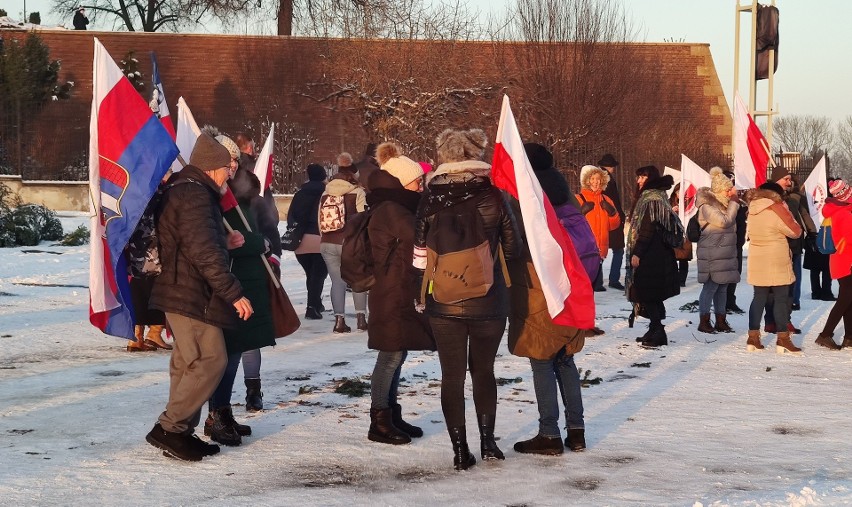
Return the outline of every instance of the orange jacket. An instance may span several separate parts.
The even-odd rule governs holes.
[[[602,191],[594,192],[592,190],[583,188],[576,196],[580,204],[585,217],[590,225],[597,242],[600,252],[601,259],[605,258],[609,249],[609,232],[618,228],[621,224],[621,220],[611,199],[602,193]],[[608,204],[607,208],[612,210],[612,215],[602,207],[602,201]],[[586,212],[590,203],[592,206],[590,211]]]

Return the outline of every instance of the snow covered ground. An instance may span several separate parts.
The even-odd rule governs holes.
[[[376,353],[367,350],[365,333],[333,335],[331,318],[303,322],[302,330],[264,351],[262,369],[265,412],[247,415],[241,403],[245,393],[239,380],[233,398],[237,419],[251,424],[254,433],[240,446],[193,464],[168,459],[143,440],[167,401],[169,355],[165,352],[127,354],[124,341],[103,335],[87,321],[88,248],[42,246],[0,250],[0,497],[3,505],[361,505],[495,505],[518,506],[575,505],[852,505],[852,427],[849,404],[852,394],[852,350],[832,352],[812,344],[832,304],[811,300],[807,275],[803,288],[802,309],[794,313],[794,322],[805,331],[793,339],[806,350],[800,357],[775,355],[773,342],[761,353],[745,352],[746,316],[728,317],[737,334],[704,335],[696,332],[697,314],[678,311],[679,306],[697,300],[700,288],[693,273],[683,294],[667,302],[669,345],[658,350],[643,350],[634,342],[648,323],[641,319],[633,330],[627,327],[628,303],[615,290],[597,294],[599,324],[607,335],[590,339],[575,360],[585,376],[602,381],[583,390],[588,451],[553,457],[518,455],[512,444],[537,433],[537,416],[528,361],[510,355],[503,345],[496,363],[497,376],[513,381],[499,387],[497,433],[506,461],[480,463],[467,472],[455,472],[440,407],[440,371],[436,353],[412,353],[404,368],[401,404],[408,420],[425,428],[425,436],[406,446],[390,446],[367,441],[369,397],[353,398],[333,393],[336,379],[369,376]],[[291,253],[283,261],[284,285],[300,312],[305,311],[304,277]],[[478,447],[473,407],[468,401],[468,434],[474,449]],[[86,221],[82,215],[67,214],[61,219],[67,231]],[[751,298],[751,287],[739,285],[739,305],[746,307]]]

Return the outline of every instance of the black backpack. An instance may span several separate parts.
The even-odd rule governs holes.
[[[374,266],[368,228],[372,210],[367,210],[350,217],[342,248],[341,259],[341,277],[351,288],[353,292],[364,292],[370,289],[375,283]]]
[[[694,243],[698,243],[702,232],[710,223],[706,223],[703,227],[699,225],[698,217],[698,213],[694,214],[688,222],[686,232],[687,238],[690,242]]]

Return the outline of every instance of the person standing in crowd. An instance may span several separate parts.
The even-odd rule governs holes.
[[[377,143],[367,143],[362,160],[356,163],[353,167],[353,172],[357,172],[358,179],[362,187],[366,186],[366,182],[368,181],[371,174],[379,169],[378,163],[376,159],[376,155]]]
[[[320,251],[320,234],[318,224],[319,204],[321,196],[325,190],[327,174],[325,168],[318,164],[309,164],[306,169],[308,181],[301,186],[292,199],[287,218],[288,224],[299,223],[304,227],[304,232],[300,243],[294,252],[297,260],[306,274],[307,304],[305,319],[317,320],[322,319],[322,314],[325,310],[322,300],[322,294],[325,280],[328,275],[328,270]]]
[[[685,287],[688,276],[689,268],[689,262],[693,257],[693,245],[685,235],[683,247],[675,252],[678,265],[678,280],[681,288]],[[669,202],[672,207],[673,212],[678,213],[680,200],[680,183],[677,183],[674,188],[669,198]]]
[[[441,387],[441,404],[454,453],[454,468],[464,470],[475,464],[476,460],[469,450],[466,436],[464,387],[468,366],[472,377],[474,402],[480,434],[481,455],[484,460],[505,459],[494,437],[497,395],[494,362],[505,328],[509,307],[507,285],[502,273],[501,262],[497,261],[494,267],[494,283],[484,296],[467,299],[454,303],[439,303],[431,293],[426,296],[425,306],[437,345],[442,374]],[[491,182],[491,166],[482,160],[488,139],[482,130],[476,129],[466,131],[447,129],[437,137],[438,167],[429,174],[428,189],[419,209],[415,239],[415,267],[426,269],[426,240],[440,242],[442,236],[453,235],[453,231],[437,226],[445,220],[481,220],[492,252],[498,252],[501,247],[508,261],[518,256],[519,246],[515,234],[512,213],[503,195]]]
[[[788,330],[790,286],[794,281],[792,255],[786,238],[799,238],[803,231],[783,201],[784,188],[774,182],[767,182],[747,194],[749,213],[747,225],[747,235],[750,242],[747,272],[747,280],[754,290],[754,294],[749,311],[749,327],[747,343],[747,351],[760,350],[764,348],[760,340],[760,321],[768,298],[772,293],[775,303],[773,307],[775,321],[778,326],[776,349],[778,353],[800,353],[801,349],[792,344]]]
[[[581,211],[587,219],[598,242],[601,260],[601,265],[606,257],[609,249],[610,232],[619,229],[621,222],[617,209],[612,200],[603,193],[611,178],[608,172],[592,165],[586,165],[581,169],[580,176],[581,192],[575,196],[580,204]],[[606,290],[603,284],[603,272],[602,267],[593,283],[593,287],[596,292],[601,292]]]
[[[158,189],[149,202],[128,242],[126,249],[128,275],[130,276],[130,287],[135,319],[134,333],[136,341],[128,340],[127,351],[131,352],[161,349],[172,350],[173,347],[163,340],[162,335],[165,328],[165,315],[162,311],[149,308],[149,301],[156,277],[162,270],[157,245],[157,233],[155,225],[155,213],[159,207],[166,181],[171,175],[170,170],[164,177]],[[148,334],[144,333],[144,327],[148,325]]]
[[[811,299],[815,300],[830,301],[835,301],[836,299],[831,290],[831,275],[830,270],[829,255],[821,253],[817,246],[817,235],[813,233],[809,233],[806,239],[803,267],[810,271],[811,291]],[[836,178],[828,178],[827,182],[829,190]],[[815,224],[815,228],[819,228],[819,224]]]
[[[625,215],[615,175],[616,169],[620,163],[610,154],[605,154],[598,162],[598,166],[607,172],[609,176],[609,180],[603,192],[612,202],[616,208],[620,224],[617,228],[609,231],[609,248],[611,249],[613,256],[611,261],[608,284],[610,288],[623,291],[625,287],[620,281],[622,266],[623,262],[625,241],[624,236],[624,229]]]
[[[564,404],[567,433],[565,444],[571,451],[578,452],[585,450],[584,421],[580,376],[574,361],[574,355],[582,350],[586,332],[575,327],[555,325],[550,317],[539,277],[534,267],[528,245],[536,238],[526,235],[520,215],[521,211],[519,201],[511,199],[512,208],[517,218],[518,233],[526,246],[519,258],[509,263],[509,268],[512,285],[510,289],[511,304],[509,317],[508,344],[511,354],[529,358],[533,376],[534,389],[539,416],[539,431],[533,438],[515,443],[514,450],[520,453],[559,455],[564,451],[559,424],[559,403],[557,397],[557,388]],[[561,207],[575,208],[574,198],[564,177],[553,165],[552,155],[545,147],[534,143],[525,143],[525,148],[541,187],[559,217]]]
[[[729,333],[733,331],[726,319],[727,284],[739,282],[740,275],[737,269],[736,246],[736,218],[739,207],[737,194],[732,182],[724,175],[721,168],[714,167],[710,169],[711,187],[703,187],[698,190],[696,200],[698,222],[702,229],[701,236],[697,246],[698,282],[703,284],[699,299],[700,324],[697,328],[699,332],[714,334],[718,331]],[[715,310],[715,326],[711,323],[710,309],[711,303]]]
[[[788,245],[791,251],[792,265],[795,280],[790,286],[790,296],[788,300],[788,319],[787,330],[794,334],[802,332],[792,324],[792,311],[800,308],[798,301],[798,294],[800,294],[800,285],[797,294],[797,287],[801,278],[802,258],[802,253],[804,242],[804,231],[816,232],[815,227],[809,213],[806,201],[802,201],[801,196],[795,189],[795,183],[792,176],[788,170],[780,166],[776,166],[772,171],[772,180],[784,190],[783,198],[790,212],[802,231],[797,237],[788,239]],[[765,332],[774,333],[777,329],[772,306],[774,302],[773,293],[767,301],[765,313]]]
[[[227,356],[222,328],[231,328],[237,326],[238,319],[247,320],[254,313],[250,301],[243,295],[240,283],[229,270],[228,249],[242,246],[244,239],[240,233],[225,234],[219,202],[231,160],[228,150],[207,134],[201,134],[196,141],[189,164],[169,179],[158,214],[157,222],[162,271],[155,282],[149,306],[165,312],[168,324],[174,335],[174,347],[170,363],[170,391],[167,407],[145,439],[169,456],[188,461],[198,461],[219,451],[219,447],[202,441],[194,436],[194,429],[200,421],[200,411],[217,387],[227,364]]]
[[[423,172],[419,164],[401,154],[400,147],[392,143],[383,143],[376,148],[381,170],[370,175],[367,199],[371,214],[368,227],[375,279],[369,300],[368,348],[379,351],[371,379],[370,425],[367,438],[372,441],[396,445],[410,443],[411,439],[424,436],[422,429],[403,420],[401,406],[398,401],[398,390],[402,366],[410,350],[436,350],[427,315],[417,312],[412,303],[419,297],[420,273],[412,264],[414,242],[415,216],[419,203]]]
[[[667,246],[663,240],[663,233],[674,234],[678,227],[679,219],[672,209],[666,191],[674,185],[673,179],[670,175],[660,176],[659,170],[653,165],[637,168],[637,184],[641,191],[632,211],[626,245],[631,268],[631,275],[628,292],[628,299],[640,307],[640,315],[647,317],[650,321],[649,329],[638,341],[644,347],[656,347],[668,344],[665,328],[662,322],[666,315],[664,301],[680,293],[675,255],[671,247]]]
[[[87,30],[87,25],[89,24],[89,20],[86,15],[86,11],[84,7],[80,6],[77,10],[73,18],[73,25],[75,30]]]
[[[741,277],[742,272],[743,250],[746,239],[746,225],[748,210],[746,203],[740,199],[736,220],[736,230],[737,240],[736,244],[737,266],[737,270]],[[737,305],[736,292],[737,283],[728,283],[727,288],[726,313],[742,314],[746,312]],[[734,172],[729,171],[724,171],[725,176],[735,185],[736,184]]]
[[[250,173],[236,185],[235,177],[238,172],[239,153],[234,143],[230,138],[220,135],[216,139],[228,149],[232,158],[230,167],[228,184],[239,206],[224,211],[225,222],[244,237],[244,243],[240,246],[229,250],[231,273],[235,275],[242,286],[244,295],[251,301],[254,312],[248,320],[239,322],[236,328],[223,330],[228,360],[225,371],[208,404],[209,413],[204,425],[204,434],[210,436],[211,440],[230,446],[240,446],[243,436],[251,435],[251,427],[235,422],[231,404],[231,394],[241,358],[246,372],[246,386],[251,387],[249,378],[256,378],[258,392],[260,387],[259,367],[260,347],[275,345],[275,340],[268,288],[269,274],[262,259],[269,254],[269,243],[259,231],[255,217],[251,210],[251,203],[259,198],[259,180]],[[247,362],[245,353],[256,350],[257,364],[251,356]],[[247,397],[247,409],[250,398]]]
[[[838,296],[830,312],[822,331],[815,340],[817,344],[833,350],[838,350],[842,348],[852,348],[852,246],[848,243],[852,235],[852,187],[842,179],[835,179],[829,186],[829,190],[832,196],[826,200],[822,211],[824,216],[831,219],[831,236],[837,252],[830,255],[830,265],[831,277],[839,281],[839,289]],[[839,346],[833,339],[833,332],[842,318],[844,325],[844,338]]]
[[[331,280],[331,295],[332,305],[335,316],[334,333],[347,333],[352,331],[345,321],[345,308],[346,282],[342,279],[340,270],[343,241],[346,233],[346,225],[356,213],[366,211],[366,193],[360,185],[352,167],[344,168],[331,178],[321,196],[319,205],[320,251],[328,270]],[[367,331],[367,292],[353,293],[353,298],[356,315],[356,326],[359,331]]]

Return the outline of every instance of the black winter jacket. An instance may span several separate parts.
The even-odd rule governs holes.
[[[179,314],[217,327],[232,328],[237,325],[237,313],[232,304],[242,297],[242,288],[236,277],[229,271],[229,259],[217,186],[205,173],[196,167],[188,165],[169,179],[158,213],[157,224],[162,271],[155,283],[149,304],[151,308]]]
[[[430,181],[427,193],[421,201],[415,234],[415,245],[421,248],[425,247],[427,234],[434,223],[437,212],[455,206],[469,208],[471,212],[478,212],[482,217],[486,235],[493,251],[497,251],[498,242],[501,244],[507,261],[522,256],[521,240],[516,232],[513,214],[504,196],[497,188],[492,186],[488,178],[478,177],[465,183],[454,181],[451,174],[448,178],[434,178]],[[500,263],[495,255],[494,275],[495,283],[485,296],[451,304],[438,303],[428,294],[426,301],[426,311],[431,316],[477,320],[484,320],[506,318],[509,310],[509,298]]]
[[[325,183],[321,181],[308,181],[302,185],[293,197],[288,211],[287,220],[289,224],[296,222],[305,225],[304,234],[310,234],[319,235],[318,218],[318,214],[320,198],[325,189]]]

